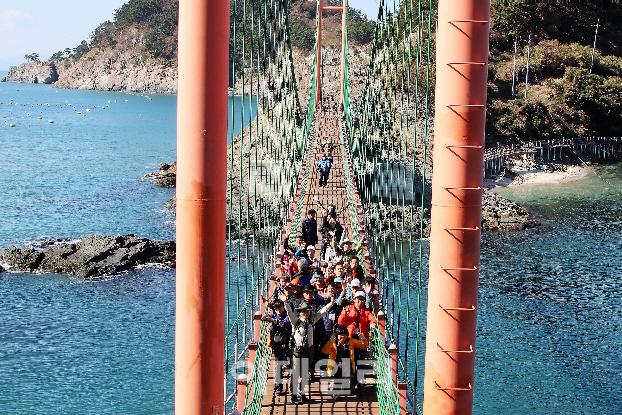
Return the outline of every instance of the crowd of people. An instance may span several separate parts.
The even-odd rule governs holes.
[[[362,380],[371,330],[376,326],[376,319],[372,311],[374,298],[378,296],[378,284],[374,277],[366,277],[358,256],[362,243],[353,244],[338,219],[339,213],[332,202],[325,208],[319,204],[324,213],[322,222],[318,229],[316,209],[309,209],[296,236],[294,246],[290,246],[288,237],[283,241],[284,252],[278,284],[268,303],[269,313],[262,318],[270,323],[270,343],[275,359],[275,395],[287,394],[283,387],[282,370],[291,369],[290,388],[291,402],[298,405],[309,401],[306,387],[310,382],[321,381],[321,390],[338,399],[344,395],[353,393]],[[320,253],[316,250],[319,240],[318,234],[322,235]]]

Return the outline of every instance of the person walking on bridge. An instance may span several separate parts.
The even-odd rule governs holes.
[[[318,241],[318,229],[316,217],[316,210],[311,208],[307,212],[307,216],[301,223],[301,229],[300,229],[302,238],[304,241],[304,245],[300,247],[303,250],[307,250],[309,245],[315,246]]]
[[[322,154],[322,159],[318,162],[317,167],[317,171],[320,172],[320,176],[319,187],[326,187],[327,185],[329,175],[331,166],[331,161],[326,154]]]
[[[292,403],[298,405],[309,401],[305,395],[304,390],[307,384],[309,370],[314,358],[314,330],[313,325],[321,319],[334,303],[334,298],[323,307],[316,313],[312,313],[312,307],[306,302],[302,302],[296,309],[296,315],[288,302],[284,304],[293,326],[292,368],[291,389],[291,395]]]

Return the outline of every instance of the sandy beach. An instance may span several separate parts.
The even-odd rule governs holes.
[[[566,165],[562,165],[563,171],[558,170],[554,171],[550,170],[533,169],[527,170],[512,170],[517,175],[514,178],[502,177],[484,180],[484,187],[489,189],[497,187],[519,186],[530,185],[551,185],[579,180],[583,179],[593,173],[591,166]]]

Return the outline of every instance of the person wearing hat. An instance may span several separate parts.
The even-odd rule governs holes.
[[[287,360],[289,343],[292,330],[292,325],[284,306],[284,302],[279,299],[274,299],[269,307],[273,309],[274,313],[262,316],[262,320],[272,323],[270,330],[270,346],[273,352],[275,358],[274,375],[275,382],[274,395],[280,395],[283,393],[282,374],[282,367]]]
[[[300,279],[295,278],[285,285],[285,293],[278,293],[278,298],[284,302],[288,303],[293,308],[297,307],[302,300],[302,296],[300,293],[301,286],[300,285]]]
[[[341,241],[339,245],[333,240],[333,247],[336,253],[340,256],[348,260],[352,257],[357,255],[360,250],[361,250],[364,240],[362,239],[353,247],[351,239],[346,238]]]
[[[321,268],[321,260],[317,259],[315,255],[316,247],[310,244],[307,248],[307,255],[312,273],[316,273],[314,272]]]
[[[318,322],[333,304],[333,300],[314,313],[311,306],[305,301],[296,307],[295,314],[289,303],[285,303],[285,307],[288,313],[293,328],[292,335],[292,364],[291,395],[292,403],[297,404],[303,403],[308,400],[304,393],[305,386],[307,385],[308,373],[314,360],[315,347],[314,346],[314,324]]]
[[[316,294],[316,290],[314,286],[310,284],[306,284],[301,291],[303,301],[308,304],[314,314],[319,312],[319,311],[326,303],[323,297]],[[322,358],[321,353],[321,349],[325,341],[326,333],[325,327],[323,321],[314,322],[313,341],[315,348],[313,365],[318,360]]]
[[[331,166],[331,159],[329,159],[325,153],[322,155],[322,159],[318,163],[316,169],[320,174],[319,187],[326,187],[328,180],[329,175]]]
[[[354,292],[354,304],[345,307],[338,319],[338,324],[346,327],[351,338],[358,338],[358,333],[363,333],[366,338],[370,338],[370,329],[372,329],[376,326],[377,321],[371,310],[365,306],[366,295],[363,290]]]

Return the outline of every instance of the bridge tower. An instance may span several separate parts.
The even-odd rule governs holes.
[[[321,54],[322,44],[322,12],[325,10],[333,10],[342,12],[342,36],[341,71],[341,80],[340,103],[344,103],[344,84],[346,52],[346,30],[347,8],[347,0],[342,0],[342,6],[323,6],[323,0],[318,0],[318,22],[317,45],[317,56],[316,60],[317,64],[316,95],[316,108],[321,98],[321,78],[322,58]]]
[[[175,342],[175,413],[179,415],[224,415],[223,395],[224,389],[225,302],[226,214],[229,38],[230,0],[180,0],[179,5],[179,59],[177,137],[177,222]]]
[[[429,285],[423,411],[425,415],[470,415],[472,411],[480,247],[485,120],[487,84],[490,0],[467,0],[459,2],[440,0],[438,6],[436,109],[433,161],[434,165],[429,268]]]

